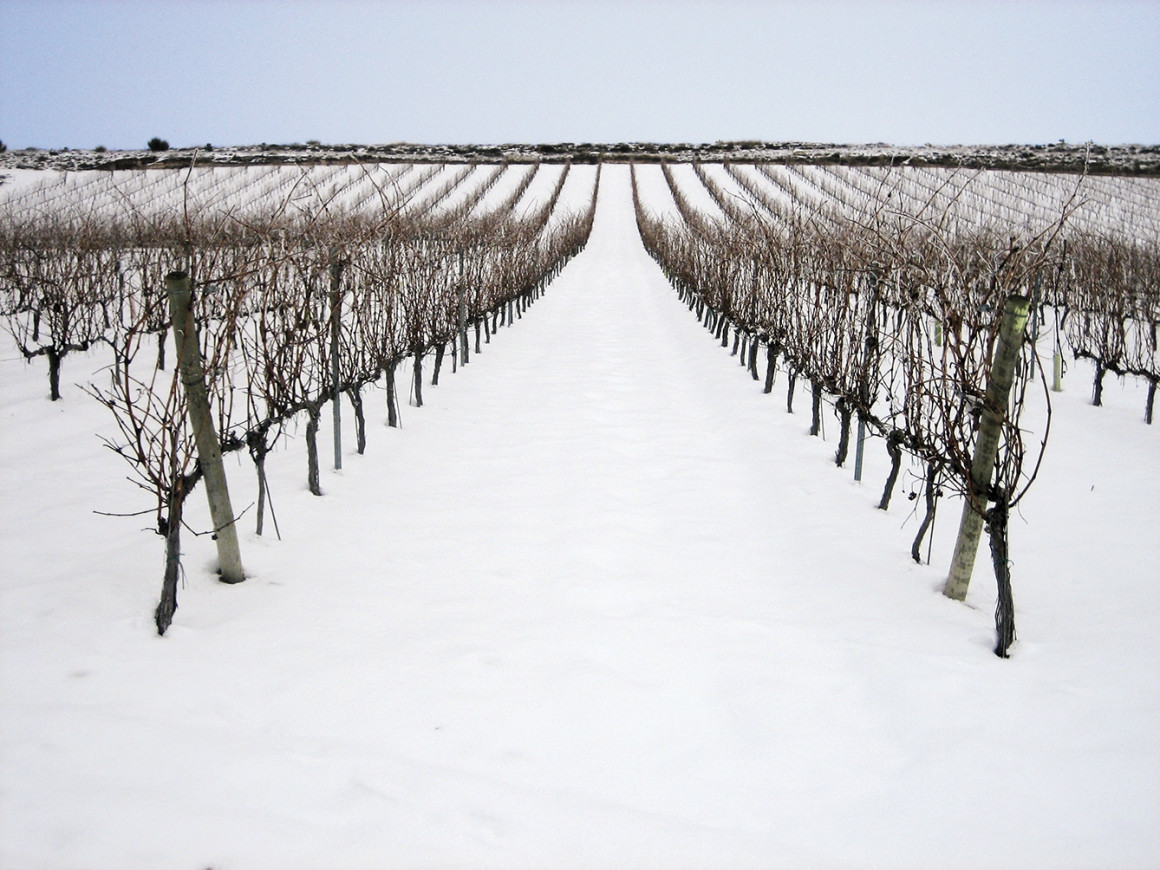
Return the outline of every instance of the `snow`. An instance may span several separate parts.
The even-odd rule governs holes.
[[[775,183],[755,165],[732,164],[733,170],[748,181],[754,189],[763,192],[766,198],[772,203],[781,203],[784,214],[789,214],[800,208],[799,200],[795,200],[784,187]],[[786,167],[768,167],[772,171],[786,172]]]
[[[108,518],[147,506],[94,433],[112,434],[112,418],[74,386],[49,404],[43,368],[26,366],[6,344],[0,360],[0,708],[0,866],[5,868],[762,867],[1152,867],[1160,853],[1160,597],[1155,580],[1160,560],[1160,429],[1142,424],[1143,388],[1135,382],[1109,383],[1103,408],[1089,407],[1087,369],[1074,365],[1056,401],[1046,467],[1011,528],[1019,640],[1008,662],[991,655],[994,581],[980,566],[965,605],[940,595],[959,506],[941,505],[931,566],[909,561],[915,522],[902,485],[890,513],[874,510],[887,467],[881,443],[869,444],[864,483],[833,467],[833,442],[807,437],[808,414],[786,415],[784,373],[769,397],[678,301],[636,238],[627,167],[605,165],[592,241],[524,317],[403,413],[403,429],[386,429],[382,392],[367,397],[374,416],[365,457],[346,447],[342,471],[324,473],[322,498],[307,493],[302,437],[285,438],[267,463],[282,540],[254,537],[250,513],[241,520],[247,582],[227,587],[214,580],[212,541],[185,536],[185,583],[172,629],[160,639],[150,623],[162,576],[162,539],[140,531],[150,517]],[[229,470],[236,509],[254,500],[253,471],[234,453]],[[98,377],[103,355],[66,357],[65,383]],[[193,528],[206,528],[208,512],[199,491],[188,508]]]
[[[760,207],[755,201],[753,197],[727,169],[723,163],[705,163],[700,166],[706,177],[712,181],[724,195],[726,202],[730,202],[736,209],[749,216],[760,213]]]
[[[725,221],[725,216],[722,210],[703,183],[697,175],[692,163],[672,163],[669,168],[677,188],[684,196],[689,205],[712,222],[720,223]]]
[[[386,202],[400,201],[421,212],[432,199],[445,194],[436,208],[447,211],[463,204],[495,175],[512,176],[509,183],[497,182],[499,197],[485,196],[493,208],[514,190],[519,178],[534,167],[514,167],[506,173],[502,165],[439,164],[373,164],[302,166],[204,166],[191,173],[188,168],[116,171],[86,170],[68,173],[52,170],[15,169],[0,180],[0,209],[8,209],[18,218],[73,210],[82,213],[160,217],[184,208],[187,180],[190,207],[210,213],[247,214],[275,210],[286,202],[294,213],[323,210],[378,213]],[[587,185],[577,210],[585,212],[590,202],[595,166],[587,166],[572,170],[579,180],[565,184],[565,203],[575,188]],[[557,168],[548,187],[523,195],[522,206],[529,210],[544,206],[559,177]],[[447,184],[458,179],[454,189],[447,191]],[[479,215],[491,209],[477,209]]]
[[[516,164],[506,164],[496,182],[474,207],[471,214],[476,217],[482,217],[493,213],[507,202],[527,176],[537,170],[537,166],[533,164],[520,165]]]
[[[570,168],[549,221],[549,230],[560,221],[586,214],[591,206],[593,192],[596,184],[597,166],[589,164],[585,165],[574,165]],[[522,201],[528,202],[527,192]]]
[[[660,164],[641,164],[635,167],[639,196],[645,211],[658,219],[675,221],[679,223],[683,219],[672,195],[672,191],[664,175]]]
[[[454,191],[439,205],[441,209],[452,210],[463,205],[474,198],[477,193],[492,179],[502,173],[504,168],[501,164],[472,166],[463,181],[458,184]]]
[[[565,171],[565,164],[550,164],[542,163],[522,197],[517,203],[514,212],[517,217],[525,218],[538,212],[551,197],[559,181],[561,173]],[[571,175],[572,167],[567,170]],[[566,179],[565,185],[569,184]]]

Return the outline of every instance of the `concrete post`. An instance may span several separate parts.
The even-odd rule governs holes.
[[[218,436],[212,421],[197,330],[191,311],[192,291],[188,275],[184,272],[172,272],[165,279],[179,362],[179,368],[189,420],[194,432],[199,462],[202,468],[218,553],[221,581],[228,583],[238,583],[245,579]]]
[[[341,282],[342,264],[332,248],[330,255],[329,269],[331,284],[330,288],[331,354],[331,372],[333,399],[332,411],[334,452],[334,470],[341,470],[342,466],[341,405],[339,358],[341,303]]]
[[[872,376],[877,376],[878,359],[877,310],[878,295],[877,290],[878,280],[876,272],[871,272],[868,277],[869,289],[869,298],[866,318],[862,382],[860,386],[860,398],[864,409],[869,405],[869,381]],[[861,481],[862,477],[864,450],[866,435],[866,425],[864,415],[859,412],[854,477],[855,481]],[[876,374],[871,375],[872,368]]]
[[[461,356],[462,364],[466,365],[469,361],[469,353],[467,327],[466,323],[465,278],[464,252],[461,248],[458,252],[458,318],[459,334],[462,345]]]
[[[1029,308],[1029,301],[1025,296],[1011,295],[1004,304],[1000,333],[995,351],[980,420],[978,437],[972,459],[970,487],[965,499],[949,575],[944,588],[945,596],[959,600],[965,600],[982,530],[993,468],[998,451],[1002,428]]]

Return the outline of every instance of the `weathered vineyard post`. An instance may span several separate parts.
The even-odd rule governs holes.
[[[341,284],[342,264],[335,249],[331,247],[329,267],[330,276],[331,362],[331,377],[333,397],[333,428],[334,470],[342,470],[341,426],[341,402],[339,359],[341,304]]]
[[[1038,343],[1043,315],[1042,290],[1042,273],[1037,270],[1034,277],[1033,292],[1029,309],[1030,335],[1031,344],[1034,351],[1029,358],[1029,370],[1030,376],[1034,377],[1038,355]]]
[[[1055,308],[1055,327],[1053,333],[1054,340],[1053,357],[1053,371],[1052,392],[1062,392],[1063,356],[1060,335],[1060,321],[1057,304]]]
[[[864,418],[859,414],[857,433],[856,454],[855,458],[854,481],[861,481],[862,476],[866,427]]]
[[[217,432],[212,422],[196,324],[193,319],[191,309],[192,291],[188,273],[178,271],[167,274],[165,279],[187,411],[194,432],[199,461],[204,476],[208,501],[217,547],[221,581],[228,583],[238,583],[245,579],[236,531],[235,518],[232,510]]]
[[[877,273],[871,271],[868,277],[869,289],[869,298],[866,319],[863,368],[859,390],[859,397],[861,405],[858,415],[858,425],[854,477],[855,481],[861,481],[862,475],[866,429],[865,411],[869,408],[870,372],[877,369],[878,361],[877,312]]]
[[[952,599],[965,600],[984,522],[994,463],[997,454],[1016,363],[1028,314],[1029,300],[1025,296],[1011,295],[1004,306],[999,336],[988,381],[986,396],[980,417],[979,430],[971,465],[971,478],[965,500],[949,576],[944,587],[944,594]]]
[[[458,327],[459,338],[462,343],[461,356],[462,364],[466,365],[469,361],[468,337],[466,321],[465,280],[464,251],[459,248],[458,255]]]

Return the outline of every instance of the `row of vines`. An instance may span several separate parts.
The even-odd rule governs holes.
[[[306,478],[311,492],[321,496],[317,435],[325,405],[333,403],[338,437],[338,404],[344,397],[353,409],[358,453],[366,447],[363,389],[373,382],[384,382],[389,425],[400,423],[396,370],[405,362],[412,367],[409,401],[421,407],[424,378],[437,385],[449,351],[453,368],[466,364],[501,327],[515,322],[587,240],[594,215],[599,168],[581,210],[568,209],[560,200],[570,171],[565,165],[538,200],[524,196],[537,172],[533,166],[486,210],[480,206],[504,168],[496,167],[464,195],[461,183],[475,171],[458,170],[421,198],[415,193],[435,175],[430,169],[395,171],[390,184],[372,176],[372,208],[352,209],[336,205],[342,187],[297,184],[267,185],[248,209],[192,206],[190,188],[167,209],[147,210],[134,204],[132,195],[83,200],[32,210],[11,208],[0,217],[0,316],[26,359],[47,359],[50,396],[59,399],[62,364],[68,355],[99,345],[111,348],[113,363],[85,390],[111,412],[119,434],[106,444],[130,463],[135,482],[149,494],[156,530],[166,541],[166,567],[155,625],[164,634],[176,610],[185,501],[205,474],[185,401],[193,384],[166,353],[196,332],[217,450],[249,452],[256,476],[256,532],[262,535],[268,499],[265,459],[286,429],[305,421]],[[171,314],[168,289],[192,286],[192,325],[178,323]],[[399,180],[410,173],[417,180],[404,186]]]
[[[910,210],[901,204],[894,188],[865,186],[855,207],[837,198],[839,187],[777,185],[769,167],[749,167],[750,175],[728,166],[714,176],[694,164],[697,185],[677,179],[676,166],[661,166],[672,208],[655,213],[647,204],[659,200],[656,178],[647,203],[634,166],[633,191],[640,236],[683,300],[726,347],[730,341],[754,380],[771,393],[778,370],[785,371],[787,411],[792,412],[797,381],[808,382],[812,399],[810,434],[821,431],[823,404],[832,404],[840,423],[835,462],[842,467],[849,459],[852,424],[857,423],[855,474],[861,479],[862,446],[871,435],[882,439],[891,462],[878,507],[888,509],[905,453],[923,469],[925,512],[911,550],[917,562],[941,495],[949,491],[965,499],[964,528],[969,511],[985,522],[998,589],[995,653],[1005,658],[1015,637],[1007,517],[1032,486],[1044,455],[1051,418],[1049,371],[1059,369],[1062,335],[1075,354],[1096,360],[1096,403],[1104,371],[1136,375],[1149,381],[1146,418],[1151,423],[1160,362],[1156,342],[1160,311],[1160,243],[1072,229],[1069,223],[1082,203],[1080,184],[1059,206],[1052,219],[1021,223],[971,211],[954,197],[935,210],[933,193]],[[991,383],[1003,317],[1030,311],[1004,397]],[[1000,438],[991,468],[980,468],[975,457],[981,420],[988,412],[999,422]],[[1045,369],[1035,339],[1053,325],[1057,343]],[[967,582],[952,572],[946,594],[964,598]],[[735,183],[731,193],[720,180],[731,173]],[[1042,394],[1042,401],[1028,401],[1033,390]]]

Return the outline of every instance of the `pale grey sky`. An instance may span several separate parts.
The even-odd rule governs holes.
[[[0,0],[0,139],[9,146],[141,148],[154,135],[180,146],[303,142],[313,138],[327,143],[690,142],[748,139],[901,144],[987,144],[1052,142],[1160,143],[1160,0],[958,2],[647,2],[643,0],[383,0],[376,2],[301,0]]]

